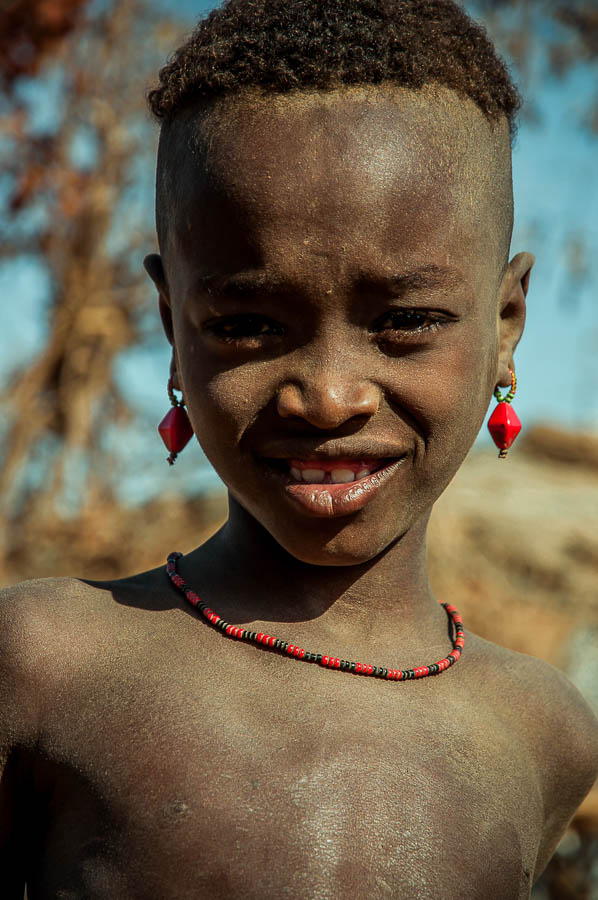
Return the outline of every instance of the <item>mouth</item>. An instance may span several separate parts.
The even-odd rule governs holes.
[[[278,479],[287,498],[303,512],[313,516],[324,517],[346,516],[363,508],[373,499],[383,485],[394,475],[408,454],[397,457],[373,458],[305,459],[271,459],[263,460],[272,475]]]

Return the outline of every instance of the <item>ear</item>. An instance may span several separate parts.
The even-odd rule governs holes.
[[[523,252],[516,255],[509,264],[502,281],[499,293],[498,325],[499,351],[496,384],[503,387],[509,386],[511,382],[509,369],[514,370],[514,363],[513,358],[515,349],[522,335],[525,323],[526,313],[526,297],[529,285],[530,275],[535,260],[532,254]]]
[[[159,295],[159,309],[163,327],[167,338],[173,349],[170,367],[170,374],[173,379],[173,388],[178,391],[182,390],[177,370],[176,353],[172,320],[172,315],[169,292],[161,256],[157,254],[149,254],[144,259],[143,263],[146,270],[155,285]]]
[[[159,294],[159,309],[163,327],[167,338],[170,344],[173,345],[173,328],[171,307],[167,282],[161,256],[153,253],[146,256],[143,262],[146,271],[152,280]]]

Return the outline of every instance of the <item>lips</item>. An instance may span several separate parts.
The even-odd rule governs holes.
[[[350,515],[365,507],[394,475],[405,460],[407,453],[397,457],[372,458],[374,457],[324,459],[317,457],[309,459],[288,458],[268,460],[270,472],[281,486],[284,494],[296,509],[311,516],[322,517],[333,517]]]

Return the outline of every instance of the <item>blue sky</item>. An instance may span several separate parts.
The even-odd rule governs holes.
[[[596,95],[596,75],[589,67],[579,65],[562,80],[544,77],[532,79],[527,97],[533,101],[538,121],[522,122],[514,150],[513,161],[516,218],[511,252],[530,249],[537,259],[531,282],[526,332],[517,353],[519,389],[514,405],[525,426],[543,420],[598,433],[598,219],[598,136],[592,136],[581,126],[584,111]],[[127,447],[143,461],[124,480],[123,495],[132,501],[157,492],[165,483],[163,452],[151,423],[157,423],[168,407],[164,388],[169,358],[166,341],[160,348],[134,348],[119,358],[117,372],[127,397],[140,412],[142,422],[127,435]],[[44,311],[49,287],[43,272],[33,259],[25,258],[0,267],[0,381],[15,363],[32,358],[45,339]],[[215,483],[213,474],[203,463],[198,447],[182,456],[177,466],[185,483],[194,491]],[[572,239],[584,246],[588,277],[576,284],[567,271],[565,244]],[[186,4],[181,8],[195,15],[215,4]],[[38,103],[40,114],[48,115],[49,103]],[[489,443],[484,428],[479,440],[482,446]],[[154,304],[154,296],[148,283],[148,304]],[[38,88],[39,96],[52,91],[52,87]],[[147,428],[152,431],[152,442],[148,442]],[[154,200],[148,195],[148,209]]]

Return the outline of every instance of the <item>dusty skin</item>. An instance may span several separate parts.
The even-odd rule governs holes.
[[[428,584],[425,543],[430,508],[459,467],[478,431],[496,383],[504,385],[523,326],[532,256],[521,252],[508,261],[509,204],[506,129],[492,128],[474,107],[447,92],[349,92],[238,108],[231,130],[216,117],[197,144],[172,136],[178,181],[161,238],[162,257],[148,257],[179,386],[184,390],[196,435],[230,491],[230,516],[222,531],[181,561],[181,575],[227,620],[346,658],[405,668],[438,660],[450,650],[447,617]],[[110,584],[68,579],[27,582],[5,591],[0,602],[0,881],[5,900],[22,900],[25,880],[30,900],[178,900],[182,898],[398,898],[402,900],[524,900],[598,771],[598,725],[586,703],[564,676],[544,662],[503,649],[467,631],[465,653],[453,669],[419,681],[392,683],[321,669],[224,637],[200,619],[159,569]],[[360,510],[318,517],[289,496],[285,461],[365,458],[401,459],[394,473]]]
[[[3,607],[4,673],[16,687],[2,705],[12,744],[2,785],[3,897],[21,900],[23,875],[29,873],[29,898],[149,898],[312,897],[487,898],[525,898],[571,814],[590,786],[592,761],[587,754],[596,730],[582,699],[557,671],[539,660],[506,651],[471,635],[461,663],[439,677],[401,684],[368,680],[303,664],[227,640],[196,619],[158,572],[100,588],[68,580],[36,582],[13,590]],[[435,642],[403,650],[370,651],[366,659],[415,663],[442,657],[449,647],[445,633]],[[315,648],[312,623],[264,620],[264,627]],[[338,651],[359,655],[358,645],[336,639]]]

